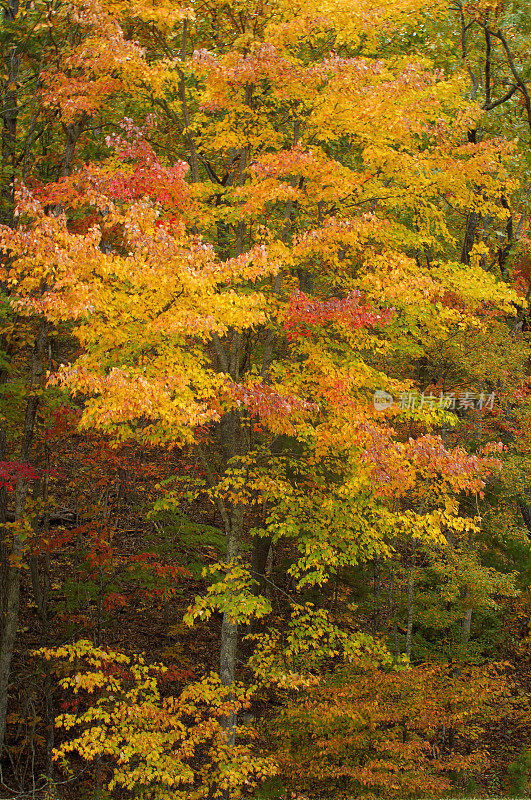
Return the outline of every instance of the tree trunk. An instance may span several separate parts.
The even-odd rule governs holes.
[[[462,626],[462,640],[463,646],[467,644],[470,638],[472,617],[473,612],[471,608],[466,610],[465,615],[463,619]]]
[[[223,686],[230,686],[235,682],[238,645],[238,627],[236,622],[227,611],[223,613],[220,652],[220,676]],[[243,530],[244,510],[243,504],[234,507],[231,516],[231,527],[227,542],[227,566],[235,562],[240,554]],[[236,715],[232,712],[224,721],[228,744],[234,746],[236,731]]]
[[[65,128],[65,147],[61,164],[57,178],[63,178],[71,175],[74,154],[77,143],[83,131],[87,117],[83,113],[79,120],[73,123],[68,124]]]
[[[4,601],[1,607],[5,608],[2,629],[2,639],[0,647],[0,755],[3,748],[7,711],[10,672],[19,616],[21,568],[24,544],[24,536],[15,530],[6,576]],[[41,387],[44,371],[44,360],[47,343],[49,326],[47,322],[42,322],[35,342],[32,356],[30,394],[27,403],[20,452],[20,459],[23,464],[28,462],[32,446],[35,422],[39,401],[37,390]],[[24,513],[28,488],[27,480],[21,478],[17,482],[15,489],[15,520],[20,521]]]
[[[380,621],[381,599],[381,578],[380,561],[378,556],[375,556],[373,560],[373,594],[374,608],[372,616],[372,621],[375,628],[378,628]]]
[[[6,78],[3,95],[2,124],[2,157],[3,183],[1,191],[1,198],[2,206],[0,216],[0,221],[4,224],[12,226],[14,218],[14,196],[16,161],[17,122],[18,116],[18,83],[20,60],[15,39],[6,45],[6,51],[4,57],[4,67]],[[19,7],[19,0],[10,0],[3,11],[3,23],[7,26],[15,20]]]
[[[481,216],[476,212],[470,212],[468,216],[465,234],[461,254],[461,263],[469,265],[470,261],[470,253],[474,244],[476,232],[481,220]]]
[[[406,655],[409,661],[411,659],[412,639],[414,612],[414,597],[415,579],[416,557],[416,543],[413,539],[412,546],[412,554],[408,584],[408,615],[406,639]]]
[[[265,577],[269,553],[271,548],[272,536],[256,536],[252,538],[252,546],[251,565],[253,578],[259,582],[256,588],[256,593],[264,595],[266,591]]]

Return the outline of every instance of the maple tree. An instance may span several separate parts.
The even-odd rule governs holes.
[[[347,659],[363,647],[380,656],[383,645],[351,621],[344,609],[361,598],[398,662],[437,655],[466,659],[484,648],[471,626],[518,593],[520,576],[506,544],[498,558],[493,529],[517,504],[527,514],[525,374],[528,351],[524,327],[530,280],[524,268],[527,224],[521,147],[511,133],[511,114],[522,131],[528,105],[522,42],[501,5],[473,3],[448,13],[441,3],[326,4],[207,4],[204,9],[166,3],[77,2],[54,9],[39,1],[23,13],[9,5],[10,22],[32,42],[18,62],[31,69],[35,98],[33,122],[5,114],[4,171],[12,182],[17,120],[32,148],[61,127],[61,147],[21,174],[15,212],[11,185],[2,232],[2,281],[8,300],[4,336],[12,363],[16,341],[36,342],[29,398],[23,385],[10,431],[15,442],[25,402],[30,415],[20,458],[5,459],[5,477],[22,499],[32,482],[32,503],[18,502],[11,568],[16,595],[29,527],[39,528],[38,471],[30,458],[36,420],[67,391],[82,408],[81,431],[97,430],[117,443],[184,452],[197,466],[192,474],[162,481],[155,513],[176,517],[186,504],[210,502],[226,546],[223,562],[204,569],[209,583],[185,616],[188,623],[222,617],[219,698],[238,680],[237,656],[249,648],[256,681],[287,689],[311,683],[328,659]],[[186,571],[181,564],[161,564],[149,552],[116,562],[107,520],[93,518],[74,535],[90,535],[80,563],[86,594],[108,611],[126,606],[124,575],[151,563],[162,597],[171,598]],[[76,345],[56,359],[43,394],[45,352],[50,338],[75,337]],[[266,572],[271,553],[289,551],[284,590]],[[373,392],[422,396],[422,402],[376,408]],[[218,720],[229,746],[237,747],[236,709],[228,709]],[[498,393],[496,410],[472,409],[470,398]],[[8,636],[0,699],[7,690],[12,645]],[[521,407],[509,433],[501,403]],[[461,26],[461,52],[450,50],[454,20]],[[280,589],[290,599],[280,613],[271,599]],[[503,487],[516,472],[523,477],[516,493]],[[527,546],[521,530],[510,521],[511,540]],[[372,568],[372,597],[359,587]],[[484,97],[479,98],[478,66],[482,58]],[[311,651],[313,672],[303,670]],[[291,633],[275,635],[279,622]],[[206,786],[227,789],[216,779]]]

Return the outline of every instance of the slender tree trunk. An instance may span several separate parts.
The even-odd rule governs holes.
[[[394,591],[394,575],[392,571],[388,588],[388,602],[389,614],[392,621],[393,641],[395,653],[395,661],[398,663],[400,659],[400,650],[398,638],[398,629],[395,614]]]
[[[24,544],[24,537],[15,530],[5,582],[4,615],[2,623],[2,639],[0,647],[0,754],[3,748],[7,711],[10,672],[19,616],[21,568]],[[27,463],[30,456],[33,439],[35,422],[39,401],[38,390],[42,384],[44,369],[44,361],[47,343],[49,326],[47,322],[42,322],[35,342],[32,356],[30,394],[27,403],[20,452],[21,463]],[[17,481],[15,489],[15,521],[20,521],[24,513],[28,488],[28,482],[22,478]]]
[[[415,579],[416,557],[416,543],[413,539],[412,546],[412,553],[408,584],[408,615],[406,639],[406,655],[409,660],[411,659],[412,641],[414,614],[414,601]]]
[[[50,585],[50,555],[47,551],[41,560],[37,554],[32,554],[29,558],[30,573],[34,597],[40,618],[41,640],[43,646],[49,645],[49,620],[48,609]],[[43,689],[44,701],[44,714],[46,745],[46,774],[49,780],[53,780],[53,750],[55,741],[54,732],[55,728],[54,721],[55,717],[53,705],[53,686],[50,662],[43,659],[42,666],[44,673]],[[39,534],[49,535],[50,515],[47,506],[49,487],[50,461],[50,448],[45,444],[44,473],[43,480],[36,483],[45,508],[44,519],[39,527]]]
[[[0,754],[3,748],[7,712],[8,690],[12,658],[19,616],[20,588],[20,574],[23,545],[23,540],[21,536],[15,535],[9,558],[9,565],[7,571],[5,585],[4,615],[3,622],[2,639],[0,647]],[[25,493],[17,487],[15,509],[18,514],[25,501]]]
[[[235,681],[238,650],[238,626],[236,621],[227,611],[223,613],[220,648],[220,678],[223,686],[231,686]],[[240,558],[243,533],[245,504],[236,502],[230,508],[225,507],[224,515],[226,531],[226,563],[229,568]],[[223,446],[228,459],[236,459],[247,451],[246,443],[239,415],[235,409],[223,416],[220,425],[220,429]],[[223,721],[223,726],[225,730],[228,744],[233,746],[236,736],[236,715],[232,712]]]
[[[220,652],[220,674],[223,685],[231,685],[235,679],[235,674],[237,650],[237,624],[226,611],[223,616],[222,629],[222,638]],[[227,540],[227,551],[226,562],[229,566],[239,557],[241,546],[243,530],[243,506],[239,505],[234,508],[231,515],[231,530]]]
[[[373,562],[373,593],[374,605],[375,605],[373,613],[373,626],[378,627],[380,620],[380,611],[381,579],[380,561],[378,556],[375,556]]]
[[[270,367],[273,360],[276,336],[272,327],[268,327],[265,333],[263,364],[262,363],[261,376],[263,379],[267,378]],[[285,243],[288,242],[291,234],[294,205],[292,199],[287,199],[284,211],[284,221],[281,240]],[[282,286],[283,274],[280,270],[275,277],[273,288],[273,295],[279,295]],[[300,124],[298,118],[294,122],[293,147],[297,146],[300,136]],[[304,290],[304,276],[308,274],[306,270],[299,270],[300,288]],[[293,177],[290,181],[292,186],[296,186],[296,181]]]
[[[197,152],[194,140],[190,131],[190,117],[186,93],[186,88],[184,72],[180,69],[179,91],[184,127],[184,131],[188,147],[189,156],[190,174],[191,180],[194,184],[199,181],[199,173]],[[183,31],[181,51],[181,62],[186,62],[188,30],[188,19],[183,20]]]
[[[222,685],[227,686],[233,685],[236,679],[236,668],[238,649],[238,624],[227,611],[223,613],[220,649],[220,677]],[[239,505],[233,508],[231,516],[231,529],[227,541],[227,565],[231,565],[238,559],[241,549],[243,529],[244,511],[243,505]],[[235,712],[231,712],[222,722],[226,735],[228,746],[234,746],[236,741],[236,729],[237,721]],[[225,800],[229,799],[229,791],[225,790],[224,795]]]
[[[253,577],[258,581],[258,585],[256,589],[257,594],[265,594],[266,589],[265,582],[265,577],[269,554],[271,549],[272,540],[272,536],[255,536],[252,540],[252,548],[251,565]]]
[[[1,192],[0,222],[12,227],[14,218],[14,197],[16,160],[18,105],[18,85],[20,58],[17,48],[16,40],[7,44],[4,56],[4,66],[5,82],[3,94],[2,123],[2,159],[3,181]],[[6,26],[15,21],[19,8],[19,0],[10,0],[3,12],[3,21]]]
[[[220,677],[223,685],[228,686],[235,682],[238,647],[238,625],[226,611],[223,615],[220,650]],[[248,449],[238,412],[234,410],[224,416],[221,424],[222,436],[227,454],[229,458],[243,455]],[[244,515],[244,504],[238,503],[233,505],[230,515],[230,528],[227,538],[226,563],[231,566],[240,556],[243,533]],[[242,334],[238,331],[233,329],[228,356],[223,359],[233,381],[239,381],[240,363],[242,344]],[[248,148],[242,147],[237,162],[237,171],[234,178],[235,185],[244,185],[247,165]],[[241,255],[245,249],[245,224],[241,220],[236,227],[236,255]],[[235,744],[236,726],[236,717],[233,713],[224,721],[229,745]],[[247,85],[245,92],[245,103],[251,105],[252,85]]]
[[[463,619],[462,626],[462,642],[465,646],[470,639],[473,610],[471,608],[466,610],[465,615]]]

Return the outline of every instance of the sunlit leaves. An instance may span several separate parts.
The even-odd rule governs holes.
[[[217,796],[230,789],[232,796],[239,795],[243,786],[252,786],[275,771],[273,760],[255,753],[250,743],[229,744],[223,724],[224,719],[249,707],[251,693],[240,685],[222,686],[218,677],[213,674],[187,686],[175,697],[162,695],[161,685],[168,668],[160,664],[148,664],[143,657],[132,658],[123,654],[94,647],[90,642],[82,640],[72,645],[37,652],[48,661],[59,659],[75,663],[75,670],[61,680],[61,686],[67,688],[85,704],[85,711],[60,715],[55,724],[73,733],[54,753],[54,759],[64,761],[73,753],[88,761],[105,756],[112,766],[112,775],[107,787],[154,793],[161,798],[189,798],[191,793],[198,798]],[[254,731],[246,729],[241,736],[252,741]]]

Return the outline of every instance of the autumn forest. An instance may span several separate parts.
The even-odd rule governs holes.
[[[531,771],[531,11],[524,0],[38,0],[0,0],[0,797],[4,800],[328,800],[530,796]]]

